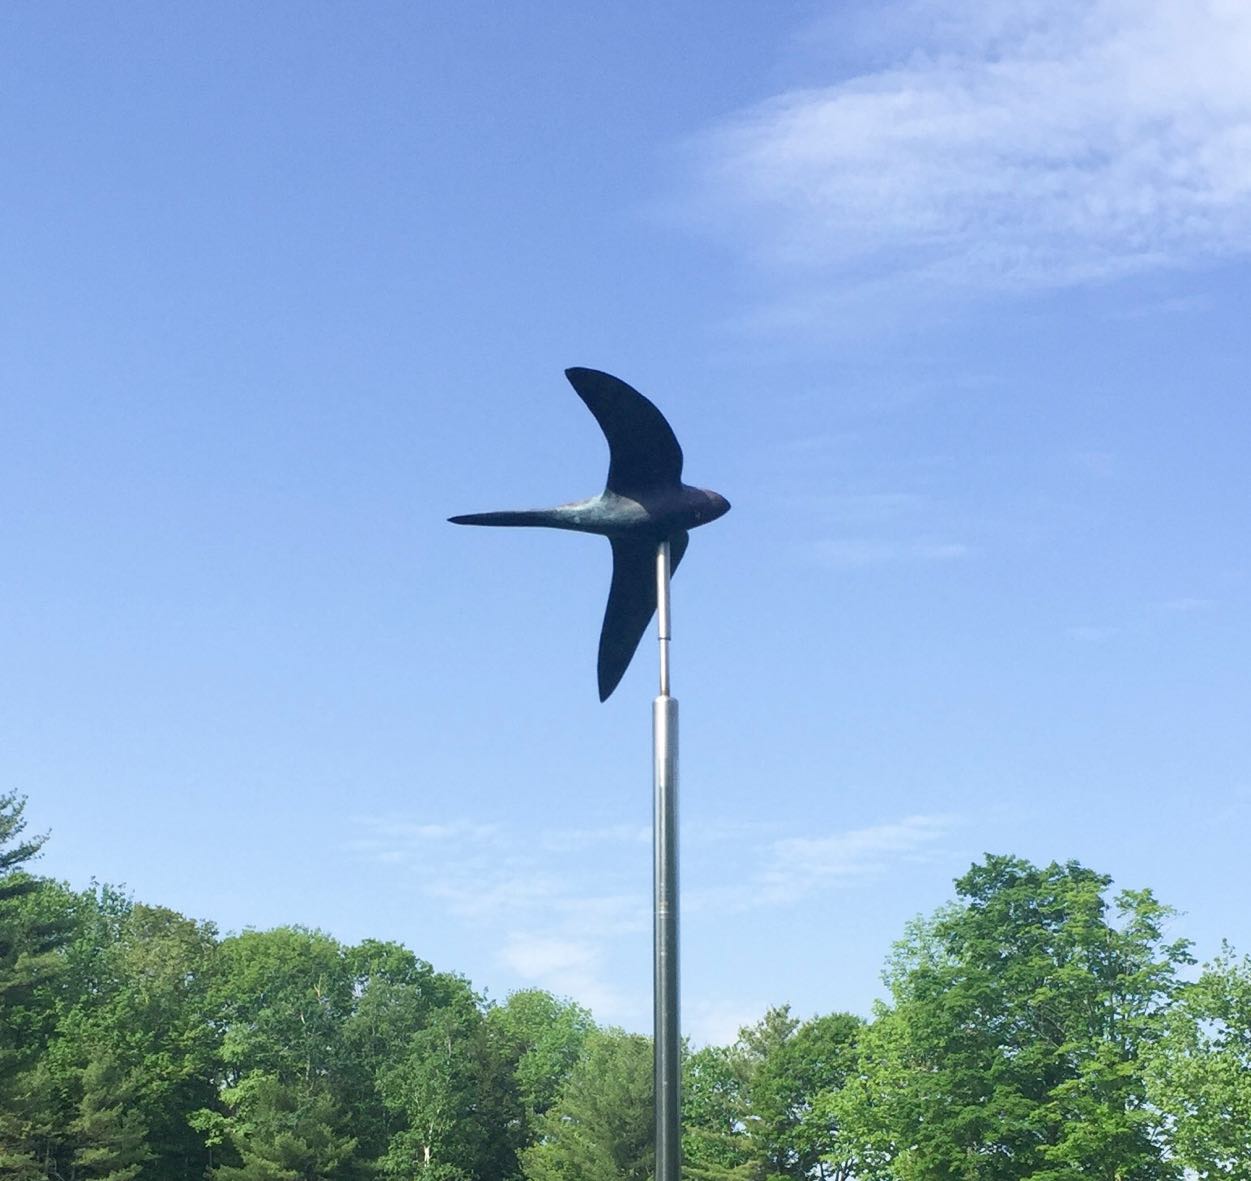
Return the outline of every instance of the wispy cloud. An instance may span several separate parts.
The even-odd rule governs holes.
[[[362,815],[351,818],[358,835],[349,840],[349,847],[362,854],[393,862],[404,861],[416,856],[425,856],[433,848],[441,844],[480,845],[492,842],[501,834],[498,826],[463,822],[451,823],[419,823],[395,817]]]
[[[649,1001],[621,985],[616,959],[623,945],[635,946],[650,928],[651,914],[646,872],[640,872],[639,855],[651,833],[632,824],[522,832],[463,822],[418,823],[391,817],[357,817],[357,836],[346,843],[351,854],[389,874],[405,874],[428,899],[497,944],[499,963],[520,980],[575,999],[591,1008],[597,1019],[643,1025]],[[697,891],[683,890],[684,905],[693,913],[722,914],[799,904],[815,890],[871,879],[904,862],[924,856],[953,827],[952,817],[915,815],[893,822],[820,836],[792,834],[775,823],[728,822],[701,826],[689,834],[688,848],[706,855],[722,877]],[[691,1012],[696,1040],[724,1041],[755,1014],[755,1008],[727,1000]]]
[[[968,557],[972,551],[968,545],[955,541],[916,540],[903,542],[860,538],[824,539],[811,544],[809,553],[818,564],[838,569],[857,569],[898,562],[945,562]]]
[[[560,852],[583,849],[593,845],[616,844],[647,844],[651,839],[651,832],[647,827],[626,825],[613,825],[591,829],[564,829],[545,833],[541,838],[544,849],[553,852]]]
[[[1153,268],[1246,254],[1251,244],[1251,7],[1242,0],[1009,0],[897,0],[884,6],[851,7],[849,20],[883,21],[899,38],[893,46],[879,46],[873,71],[847,77],[845,62],[831,64],[831,84],[783,94],[729,121],[706,137],[701,218],[718,222],[756,256],[795,274],[830,272],[877,281],[888,274],[976,288],[1034,288],[1096,281]]]
[[[762,1003],[751,1006],[727,1001],[698,998],[694,1003],[684,1007],[683,1018],[685,1033],[695,1045],[730,1045],[736,1041],[740,1030],[758,1021],[768,1005]]]
[[[762,899],[770,903],[792,902],[833,882],[878,877],[899,862],[917,859],[951,830],[955,819],[948,815],[913,815],[896,822],[876,825],[828,835],[790,838],[774,841],[770,851],[770,862],[758,877]]]
[[[606,951],[615,940],[645,931],[650,921],[644,874],[623,872],[613,850],[636,850],[650,839],[650,831],[637,825],[613,824],[593,828],[555,827],[526,832],[462,821],[428,823],[387,816],[360,816],[354,821],[358,835],[347,842],[348,850],[361,860],[407,875],[427,898],[462,922],[469,923],[500,944],[499,962],[523,981],[578,1000],[603,1020],[635,1023],[641,1019],[637,1001],[612,985],[605,965]],[[587,872],[586,859],[595,859],[595,872]]]
[[[639,1004],[605,981],[602,947],[591,941],[561,938],[527,932],[518,932],[511,935],[500,959],[527,982],[544,988],[558,995],[575,998],[600,1018],[618,1019],[627,1014],[633,1015]]]

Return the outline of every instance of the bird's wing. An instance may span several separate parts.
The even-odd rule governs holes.
[[[656,544],[648,540],[610,538],[613,557],[612,581],[600,638],[598,658],[598,676],[600,700],[605,701],[619,684],[656,609]],[[670,568],[675,572],[687,547],[689,536],[686,531],[677,531],[670,538]]]
[[[598,422],[609,444],[610,464],[606,488],[622,495],[680,483],[683,461],[682,451],[669,425],[659,410],[646,398],[623,381],[606,373],[586,368],[566,369],[566,376]]]

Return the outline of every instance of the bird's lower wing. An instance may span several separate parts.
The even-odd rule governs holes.
[[[613,558],[612,582],[600,637],[598,660],[599,699],[604,702],[619,684],[656,609],[656,545],[648,541],[612,538],[611,542]],[[678,531],[670,537],[670,568],[675,572],[687,547],[689,536],[686,531]]]

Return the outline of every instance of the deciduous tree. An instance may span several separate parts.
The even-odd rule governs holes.
[[[1149,1055],[1150,1095],[1168,1117],[1172,1149],[1180,1163],[1200,1177],[1251,1181],[1251,958],[1238,958],[1227,945],[1219,956],[1205,967],[1198,980],[1183,987],[1165,1019],[1165,1033]]]
[[[902,1181],[1080,1181],[1159,1181],[1176,1173],[1164,1150],[1158,1114],[1147,1102],[1142,1059],[1173,993],[1176,966],[1188,959],[1185,944],[1166,942],[1163,931],[1168,912],[1146,891],[1126,891],[1115,900],[1121,922],[1113,924],[1105,894],[1111,879],[1072,862],[1039,868],[1014,857],[992,856],[957,881],[958,903],[916,927],[899,946],[888,976],[893,999],[866,1033],[859,1070],[833,1107],[865,1173]]]

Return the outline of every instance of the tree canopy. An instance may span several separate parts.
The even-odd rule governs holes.
[[[0,1181],[645,1181],[652,1172],[652,1057],[648,1038],[600,1026],[576,1003],[533,989],[488,1004],[460,974],[437,970],[401,944],[371,940],[348,946],[323,931],[293,926],[221,936],[214,926],[95,883],[79,890],[32,872],[45,837],[26,835],[23,799],[0,794]],[[1227,948],[1191,980],[1187,943],[1167,936],[1172,913],[1147,890],[1112,892],[1110,878],[1072,861],[1039,867],[1013,856],[988,856],[955,882],[955,900],[909,926],[887,960],[888,997],[869,1020],[840,1011],[799,1018],[784,1004],[771,1008],[729,1045],[688,1048],[683,1065],[685,1181],[1168,1181],[1185,1176],[1251,1181],[1251,962]]]

